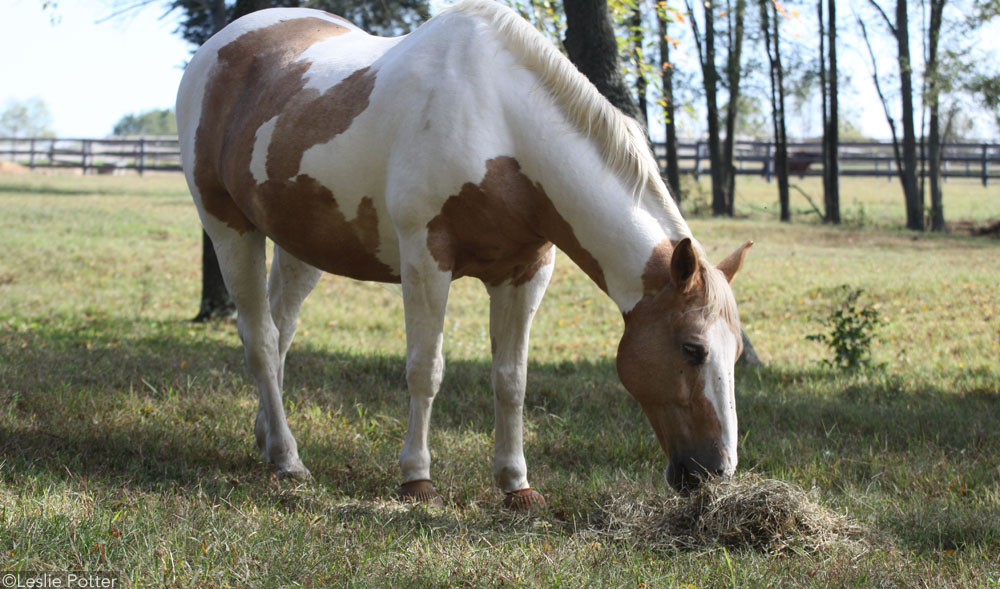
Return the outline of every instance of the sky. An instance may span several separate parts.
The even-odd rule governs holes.
[[[0,109],[4,109],[9,101],[39,97],[46,103],[52,116],[52,130],[60,137],[103,137],[110,134],[115,123],[124,115],[159,108],[172,108],[182,73],[182,66],[191,54],[190,46],[174,33],[178,15],[163,16],[162,4],[149,6],[131,15],[98,24],[99,20],[112,14],[114,10],[110,0],[60,0],[54,12],[42,10],[42,0],[0,0],[3,7],[0,30]]]
[[[175,34],[180,13],[164,14],[164,0],[122,17],[102,21],[115,12],[115,0],[58,0],[55,10],[42,10],[43,0],[0,0],[3,16],[0,21],[0,110],[4,109],[9,101],[39,97],[46,103],[52,116],[52,129],[58,137],[102,137],[110,134],[115,123],[126,115],[155,109],[172,107],[184,64],[190,56],[192,47]],[[848,100],[842,99],[842,106],[868,136],[888,138],[889,131],[872,85],[865,60],[848,46],[842,53],[842,69],[853,70],[851,88],[841,88]],[[660,125],[654,125],[651,130],[656,140]],[[985,36],[996,45],[998,36]],[[688,133],[701,134],[700,128],[692,128]],[[435,10],[443,3],[434,1]],[[790,134],[801,134],[790,128]]]

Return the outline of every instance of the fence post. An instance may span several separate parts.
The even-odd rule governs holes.
[[[29,168],[33,170],[35,167],[35,158],[36,140],[33,136],[30,140]]]
[[[771,183],[773,179],[774,169],[774,161],[772,151],[772,145],[770,141],[765,145],[765,153],[764,172],[767,182]]]
[[[144,172],[145,154],[145,137],[141,136],[139,142],[139,148],[138,171],[139,175],[142,176]]]
[[[987,153],[988,147],[985,143],[981,147],[981,155],[982,177],[982,184],[985,188],[988,184],[988,164]]]
[[[701,172],[701,141],[696,142],[696,147],[694,172],[695,182],[699,181]]]
[[[89,140],[83,140],[81,152],[82,152],[82,174],[85,176],[87,173],[89,161],[90,145]]]

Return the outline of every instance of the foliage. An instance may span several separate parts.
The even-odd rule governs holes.
[[[843,299],[835,303],[828,317],[820,322],[830,331],[824,333],[807,335],[805,339],[825,343],[835,356],[833,360],[824,360],[824,364],[843,370],[855,370],[872,366],[871,345],[875,337],[875,331],[882,322],[877,304],[862,301],[864,290],[844,284],[837,289]]]
[[[22,101],[11,99],[7,101],[4,111],[0,115],[0,136],[19,137],[53,136],[51,129],[51,116],[45,102],[36,96]]]
[[[141,113],[124,115],[113,127],[113,136],[130,136],[145,135],[149,136],[164,135],[177,135],[177,126],[175,114],[172,109],[155,109]]]

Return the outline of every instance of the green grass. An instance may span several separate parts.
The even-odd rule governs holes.
[[[200,228],[181,179],[170,175],[149,177],[0,176],[0,570],[114,570],[129,586],[428,586],[524,584],[548,586],[998,586],[1000,580],[1000,268],[1000,241],[959,235],[917,235],[899,230],[903,201],[896,184],[871,180],[844,180],[844,212],[864,206],[865,218],[837,228],[818,225],[800,197],[793,225],[776,223],[773,185],[741,178],[737,220],[692,219],[692,229],[716,260],[748,238],[757,241],[735,287],[745,326],[768,368],[740,371],[736,382],[741,433],[740,468],[810,488],[819,502],[858,521],[876,535],[861,551],[838,545],[820,554],[769,554],[749,550],[678,552],[597,534],[587,519],[617,496],[654,497],[669,493],[662,481],[663,457],[641,411],[616,380],[613,357],[622,322],[614,306],[563,256],[534,326],[526,411],[526,448],[531,480],[549,499],[550,510],[532,517],[506,513],[491,480],[492,426],[486,293],[477,282],[462,279],[454,284],[446,323],[448,370],[432,423],[435,482],[446,497],[446,508],[407,507],[392,500],[407,411],[401,298],[393,288],[325,276],[305,307],[286,373],[288,416],[304,460],[316,478],[306,484],[275,480],[257,458],[252,432],[256,393],[246,375],[236,330],[229,324],[192,325],[199,291]],[[846,282],[865,290],[886,320],[873,356],[884,368],[845,376],[821,365],[829,352],[804,336],[819,332],[837,286]],[[945,187],[946,213],[981,223],[1000,217],[1000,189],[953,181]],[[801,186],[817,199],[818,184]]]

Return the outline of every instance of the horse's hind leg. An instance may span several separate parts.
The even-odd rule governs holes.
[[[268,289],[271,316],[278,333],[278,369],[277,382],[280,391],[284,389],[283,375],[286,355],[295,334],[299,312],[303,302],[316,285],[322,274],[320,270],[299,260],[275,244]],[[264,402],[259,407],[255,425],[255,433],[258,445],[263,450],[265,449],[268,429]]]
[[[288,427],[281,397],[279,351],[280,338],[278,329],[272,319],[268,303],[266,273],[265,235],[255,229],[240,233],[208,215],[203,215],[203,223],[214,244],[225,283],[236,305],[238,330],[243,343],[249,368],[258,388],[261,409],[264,415],[262,458],[277,464],[279,476],[303,477],[310,475],[298,456],[296,442]]]
[[[553,264],[549,263],[539,269],[527,283],[516,286],[510,283],[488,288],[490,296],[490,329],[493,358],[492,381],[495,399],[495,446],[493,471],[495,480],[505,494],[504,505],[514,508],[527,508],[537,504],[544,504],[544,497],[528,485],[522,438],[523,422],[522,413],[526,384],[529,332],[532,319],[539,305],[552,273]]]

